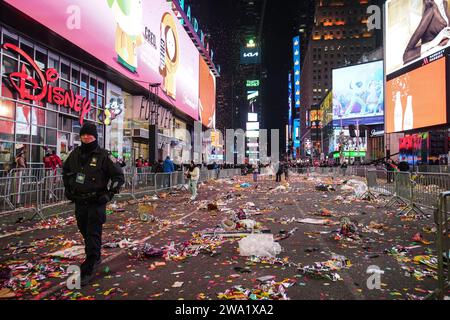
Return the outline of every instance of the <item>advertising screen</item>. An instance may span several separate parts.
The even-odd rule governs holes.
[[[293,56],[294,62],[293,60],[294,68],[294,100],[295,108],[299,108],[300,107],[301,99],[300,90],[301,68],[300,61],[301,57],[300,50],[300,37],[298,36],[293,38]]]
[[[450,46],[450,28],[448,27],[450,19],[449,9],[442,0],[388,0],[386,4],[386,71],[387,75],[400,70],[420,60],[435,54]]]
[[[376,61],[368,63],[333,70],[333,124],[336,126],[347,126],[359,122],[359,124],[380,124],[384,122],[384,92],[383,84],[384,80],[383,69],[383,61]]]
[[[323,101],[320,106],[320,109],[322,113],[322,125],[325,126],[329,124],[333,119],[333,108],[332,93],[330,90],[327,95]]]
[[[187,34],[172,10],[171,3],[164,0],[143,1],[99,0],[94,1],[76,0],[44,0],[39,1],[19,0],[5,1],[105,63],[114,69],[147,89],[149,83],[161,83],[160,97],[193,118],[198,120],[199,78],[199,52]],[[73,23],[77,11],[80,16],[79,25]]]
[[[386,132],[389,133],[405,131],[433,126],[447,123],[447,102],[446,91],[445,68],[445,58],[443,58],[428,64],[387,82],[386,89]]]
[[[200,119],[203,125],[209,128],[215,127],[216,105],[216,79],[214,75],[202,57],[200,56],[200,74],[199,83],[200,87],[199,90],[199,111]]]
[[[399,157],[399,161],[405,161],[412,165],[416,164],[422,160],[422,152],[426,150],[427,147],[423,148],[423,143],[426,143],[421,134],[416,134],[404,137],[399,139],[399,146],[400,152]]]
[[[329,154],[334,152],[339,151],[339,146],[342,145],[342,151],[367,151],[367,138],[357,137],[350,137],[349,130],[334,129],[332,139],[330,139],[329,148]]]

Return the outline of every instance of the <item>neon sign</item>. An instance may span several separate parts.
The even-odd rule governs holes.
[[[9,79],[15,90],[19,93],[20,99],[25,99],[35,101],[47,101],[48,103],[55,104],[69,108],[81,114],[80,115],[79,121],[82,126],[85,115],[88,114],[91,109],[90,101],[86,98],[80,95],[75,94],[72,90],[67,90],[63,88],[49,85],[50,83],[54,83],[60,78],[58,73],[53,67],[46,70],[45,75],[30,56],[17,46],[9,43],[3,44],[3,49],[13,51],[20,55],[27,62],[28,62],[36,73],[36,79],[31,77],[28,73],[25,64],[22,64],[19,72],[13,72],[9,74]],[[40,91],[40,92],[33,94],[31,90]]]

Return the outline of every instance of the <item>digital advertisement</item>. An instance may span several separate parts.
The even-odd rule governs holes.
[[[384,120],[384,92],[383,84],[384,80],[383,69],[383,61],[376,61],[370,63],[362,64],[333,70],[333,124],[336,126],[347,126],[351,124],[381,124]]]
[[[94,56],[125,76],[147,89],[150,83],[161,83],[160,95],[162,99],[174,105],[180,110],[198,121],[199,77],[199,52],[174,14],[169,2],[161,0],[127,2],[127,6],[120,6],[121,1],[111,0],[85,1],[79,0],[41,1],[15,0],[5,1]],[[78,6],[83,15],[79,29],[71,29],[67,27],[67,18],[66,9],[71,5]]]
[[[447,110],[445,58],[428,64],[387,82],[386,95],[386,118],[385,127],[387,133],[393,133],[428,127],[447,123]]]
[[[450,29],[449,24],[450,16],[447,1],[439,0],[387,0],[386,5],[386,71],[387,75],[400,70],[413,63],[441,51],[450,46]]]
[[[202,124],[208,128],[215,128],[216,110],[216,79],[214,75],[202,57],[200,56],[200,76],[199,83],[200,87],[199,90],[199,113]]]

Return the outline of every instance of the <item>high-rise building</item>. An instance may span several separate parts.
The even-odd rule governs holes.
[[[320,0],[316,2],[313,26],[303,61],[301,84],[302,91],[300,112],[301,136],[302,145],[315,145],[311,142],[310,113],[311,107],[319,104],[332,87],[332,70],[336,68],[357,63],[363,54],[374,51],[379,43],[375,31],[368,29],[367,24],[368,15],[367,7],[372,4],[369,0]],[[311,150],[307,151],[303,148],[301,153],[305,156],[311,154]]]

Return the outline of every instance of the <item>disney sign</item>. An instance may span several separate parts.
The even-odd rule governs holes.
[[[22,64],[19,72],[13,72],[9,74],[9,79],[15,90],[19,93],[20,99],[25,99],[35,101],[44,101],[71,109],[80,114],[79,121],[82,126],[85,115],[88,114],[91,109],[90,101],[86,98],[80,95],[76,94],[71,90],[67,90],[63,88],[49,85],[51,83],[55,83],[59,78],[58,72],[52,68],[46,69],[45,76],[42,70],[38,67],[36,63],[28,54],[18,47],[10,43],[6,43],[2,46],[4,50],[12,51],[20,55],[22,59],[29,63],[32,68],[36,73],[36,79],[30,76],[24,63]],[[35,89],[35,94],[31,91]]]

